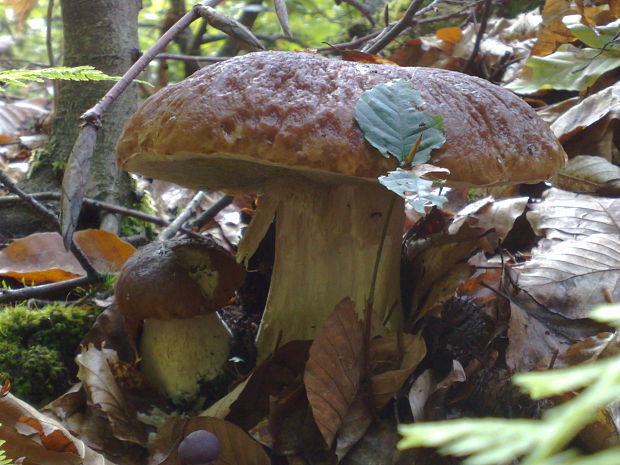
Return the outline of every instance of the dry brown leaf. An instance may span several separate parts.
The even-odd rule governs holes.
[[[576,9],[572,8],[571,3],[567,0],[547,0],[542,11],[543,22],[540,27],[537,41],[531,52],[533,55],[544,56],[553,52],[561,44],[568,43],[576,40],[570,31],[562,21],[563,16],[579,13]]]
[[[38,105],[26,101],[10,104],[4,104],[0,105],[0,142],[4,144],[15,141],[25,128],[30,127],[36,118],[41,118],[48,113],[48,110]]]
[[[272,400],[277,398],[301,385],[303,372],[308,356],[311,341],[290,341],[279,348],[255,369],[236,401],[230,407],[230,412],[227,418],[235,423],[248,430],[269,416]]]
[[[373,366],[373,375],[370,379],[371,389],[375,405],[381,409],[396,393],[426,355],[426,346],[422,336],[410,334],[389,334],[383,337],[372,339],[370,347],[370,359]]]
[[[564,143],[585,129],[591,126],[604,118],[615,119],[620,119],[620,83],[617,83],[592,95],[587,97],[560,116],[551,126],[551,128],[555,135]]]
[[[32,11],[36,6],[39,0],[4,0],[5,5],[13,9],[15,14],[15,18],[20,25],[20,27],[23,27],[23,23],[27,20],[30,15]]]
[[[393,61],[386,58],[380,56],[358,51],[352,50],[346,50],[341,52],[342,59],[346,61],[350,61],[354,62],[374,64],[382,64],[398,66],[398,64]]]
[[[518,274],[517,285],[544,307],[569,319],[587,318],[595,305],[606,303],[606,293],[610,294],[613,301],[620,301],[620,235],[615,234],[594,234],[575,240],[567,240],[553,244],[548,249],[535,249],[532,259],[525,264]]]
[[[8,457],[15,461],[21,457],[25,457],[25,463],[36,465],[114,465],[105,458],[88,447],[81,441],[73,436],[58,422],[42,414],[31,406],[11,395],[8,394],[0,399],[0,439],[5,440],[3,447]]]
[[[553,178],[553,186],[569,191],[582,193],[587,192],[596,192],[612,180],[620,179],[620,167],[613,164],[604,158],[598,156],[580,155],[569,160],[566,166],[559,171]]]
[[[350,407],[359,391],[363,374],[363,329],[355,311],[353,302],[346,298],[338,304],[322,326],[312,344],[304,375],[304,382],[309,400],[316,423],[328,446],[332,444]]]
[[[7,276],[29,284],[34,283],[53,282],[65,280],[81,276],[86,274],[74,256],[64,248],[61,237],[58,233],[37,233],[14,241],[0,252],[0,276]],[[100,230],[89,229],[76,232],[74,237],[79,246],[98,272],[106,273],[119,271],[125,261],[135,252],[135,248],[112,233]]]
[[[519,197],[500,200],[494,200],[491,198],[482,199],[467,206],[458,213],[449,227],[448,232],[453,235],[457,234],[461,227],[467,223],[471,229],[479,229],[483,232],[494,229],[501,241],[505,238],[512,228],[516,219],[523,213],[527,205],[528,197]]]
[[[178,445],[182,438],[194,431],[201,430],[206,430],[211,432],[219,439],[221,451],[219,458],[209,464],[211,465],[270,465],[270,460],[260,444],[253,440],[249,435],[236,425],[221,419],[206,417],[193,417],[182,427],[183,435],[176,438],[175,445],[166,459],[160,462],[149,461],[151,465],[182,465],[178,459],[177,450]]]
[[[527,213],[527,218],[536,234],[554,240],[576,239],[595,234],[603,234],[620,235],[620,199],[604,198],[573,193],[556,189],[549,189],[543,195],[543,199],[540,203],[532,205],[532,211]]]
[[[127,402],[114,374],[114,368],[120,364],[117,353],[113,350],[104,348],[98,350],[91,344],[75,358],[79,369],[77,376],[82,382],[87,395],[88,404],[106,417],[110,423],[114,436],[118,439],[131,442],[146,447],[146,432],[143,424],[138,421],[136,411],[132,404]]]
[[[390,421],[382,420],[369,428],[367,432],[361,439],[350,451],[342,461],[342,465],[359,465],[382,464],[389,464],[394,463],[394,459],[398,453],[396,444],[400,437],[396,430],[395,425]]]

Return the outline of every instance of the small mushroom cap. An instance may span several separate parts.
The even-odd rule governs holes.
[[[325,181],[346,177],[359,177],[371,180],[396,167],[396,159],[385,159],[367,143],[354,118],[355,106],[362,93],[379,84],[398,79],[408,80],[426,101],[425,111],[444,116],[446,144],[433,152],[430,163],[451,170],[447,184],[474,186],[541,181],[549,178],[566,162],[566,154],[547,126],[526,103],[509,91],[478,78],[447,70],[357,63],[327,58],[315,54],[288,52],[259,52],[238,57],[204,68],[180,83],[165,88],[149,98],[130,120],[117,146],[119,167],[193,188],[260,192],[264,182],[274,177],[290,176],[291,165],[304,176]]]
[[[211,432],[204,430],[197,430],[187,435],[181,442],[178,447],[178,456],[182,465],[205,465],[217,459],[220,455],[221,450],[218,438]]]
[[[123,267],[116,282],[115,297],[118,308],[125,316],[136,319],[153,318],[163,320],[188,318],[201,314],[213,312],[225,306],[228,301],[243,281],[245,273],[241,265],[237,264],[230,254],[212,242],[183,239],[152,243],[141,248],[129,258]]]

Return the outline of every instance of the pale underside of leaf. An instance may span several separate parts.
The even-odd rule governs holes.
[[[613,234],[595,234],[578,240],[567,240],[553,245],[547,250],[535,255],[522,269],[518,278],[518,286],[526,291],[541,304],[553,311],[572,319],[587,317],[592,307],[605,301],[607,293],[616,301],[620,300],[620,236]]]
[[[613,234],[620,235],[620,199],[608,198],[583,195],[555,189],[550,189],[543,194],[543,199],[540,203],[532,205],[532,211],[527,213],[527,218],[535,233],[550,239],[572,239],[597,234]]]

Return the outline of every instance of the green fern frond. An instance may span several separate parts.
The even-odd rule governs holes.
[[[4,451],[0,449],[0,465],[11,465],[11,460],[7,458]],[[7,441],[1,440],[0,441],[0,447]]]
[[[42,82],[46,79],[55,79],[79,81],[119,80],[120,78],[107,75],[91,66],[81,66],[77,67],[65,67],[47,68],[35,70],[12,70],[0,71],[0,82],[22,86],[26,86],[28,82]]]
[[[535,398],[548,397],[580,389],[584,389],[569,401],[548,410],[541,420],[503,419],[468,419],[401,425],[399,430],[403,437],[398,448],[423,447],[438,447],[441,454],[467,456],[464,465],[500,465],[519,459],[522,465],[607,465],[620,463],[620,447],[611,448],[591,455],[584,456],[573,450],[564,450],[575,436],[588,424],[593,421],[599,411],[620,398],[620,354],[606,359],[569,368],[537,373],[526,373],[515,376],[514,381]],[[591,317],[620,329],[620,305],[596,308]]]

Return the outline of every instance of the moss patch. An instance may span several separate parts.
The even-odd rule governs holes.
[[[99,312],[98,308],[90,306],[49,305],[36,309],[31,309],[25,306],[8,306],[0,310],[0,372],[9,378],[12,384],[11,392],[27,402],[40,406],[50,401],[67,390],[73,382],[76,371],[74,359],[80,341],[93,324]]]

